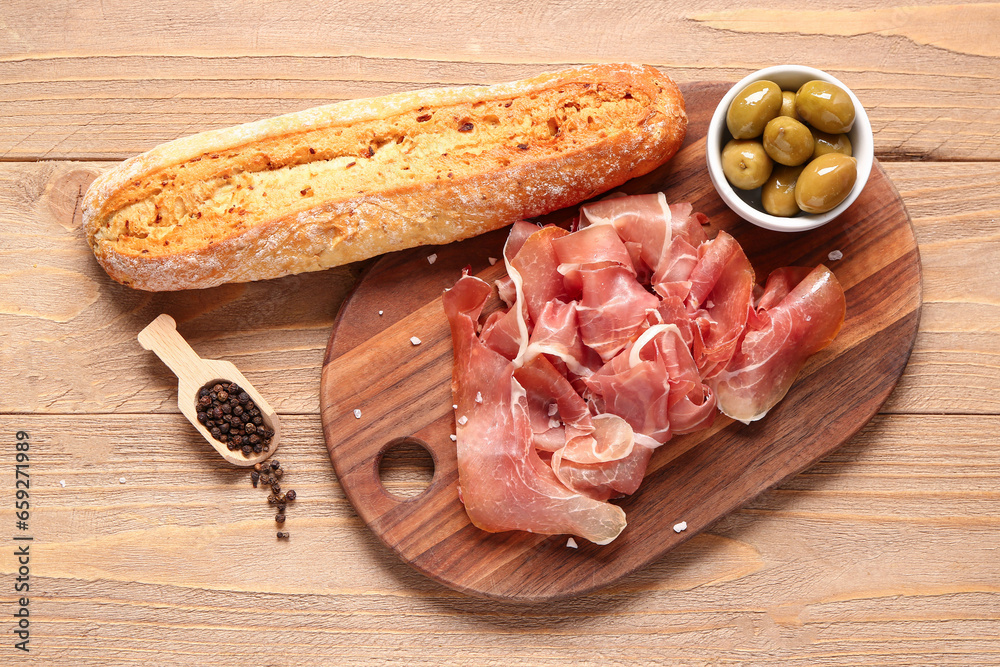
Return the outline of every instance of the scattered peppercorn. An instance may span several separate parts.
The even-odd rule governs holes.
[[[279,531],[278,533],[277,531],[277,538],[281,539],[282,538],[288,539],[290,536],[289,532],[283,532]]]
[[[275,517],[275,521],[280,524],[285,522],[285,515],[282,513],[277,513]]]
[[[296,498],[296,493],[294,490],[290,490],[286,492],[285,497],[288,501],[294,501]]]
[[[251,472],[251,481],[254,488],[258,488],[258,482],[260,477],[260,473],[255,470]]]

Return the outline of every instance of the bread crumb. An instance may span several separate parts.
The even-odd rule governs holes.
[[[573,537],[569,537],[567,541],[566,546],[568,548],[578,549],[578,545],[577,543]]]
[[[360,409],[355,409],[354,408],[353,413],[356,419],[360,419],[362,414]]]
[[[433,264],[434,264],[438,257],[436,253],[429,255],[427,258],[428,263],[432,265]]]
[[[422,341],[418,337],[414,336],[413,335],[410,339],[411,344],[415,346],[420,345]]]
[[[680,533],[686,530],[688,526],[685,520],[674,525],[673,529],[675,533]]]
[[[828,255],[828,260],[833,261],[841,260],[843,257],[843,253],[839,250],[833,250]]]

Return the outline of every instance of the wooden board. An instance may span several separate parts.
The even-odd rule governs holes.
[[[872,417],[894,387],[908,359],[916,333],[920,307],[920,266],[912,225],[898,194],[878,163],[860,199],[841,218],[817,230],[798,234],[771,233],[739,220],[717,197],[704,168],[704,135],[708,119],[728,85],[696,84],[683,87],[692,125],[684,148],[668,165],[619,189],[631,193],[664,191],[671,202],[689,201],[710,217],[712,230],[726,229],[741,242],[760,279],[779,266],[828,264],[840,280],[847,294],[847,319],[835,343],[811,359],[786,397],[766,418],[747,427],[720,416],[710,430],[675,438],[655,452],[640,490],[620,502],[630,525],[614,543],[600,547],[579,539],[580,549],[566,548],[566,536],[542,536],[519,532],[489,534],[472,526],[458,498],[455,447],[449,437],[455,430],[450,389],[452,355],[449,329],[438,298],[467,265],[487,279],[502,274],[502,265],[490,266],[489,257],[499,258],[506,230],[445,247],[413,249],[384,257],[374,264],[342,307],[330,339],[321,381],[321,411],[327,446],[344,492],[368,527],[402,559],[431,578],[465,593],[512,601],[543,601],[586,593],[616,581],[655,560],[765,490],[806,469],[850,438]],[[379,480],[382,454],[402,442],[418,442],[430,452],[436,470],[429,486],[421,495],[404,500],[388,493]],[[567,221],[576,213],[572,209],[547,216],[545,222]],[[675,534],[672,525],[685,520],[688,530]],[[844,253],[840,261],[827,260],[834,249]]]

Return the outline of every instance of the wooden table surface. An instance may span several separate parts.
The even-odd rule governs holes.
[[[0,535],[0,664],[420,665],[469,664],[1000,665],[1000,65],[1000,5],[852,3],[850,12],[834,3],[777,10],[719,2],[426,2],[298,3],[238,0],[74,3],[7,0],[0,18]],[[396,559],[361,523],[344,497],[324,447],[318,407],[320,368],[336,310],[360,274],[359,265],[261,283],[168,294],[136,292],[112,282],[96,264],[80,232],[79,200],[94,175],[165,140],[325,103],[429,86],[499,82],[566,65],[600,61],[639,61],[658,66],[678,81],[735,81],[756,68],[789,61],[823,68],[852,86],[872,117],[877,155],[905,201],[915,227],[923,270],[923,312],[915,348],[900,383],[877,417],[846,445],[808,471],[767,493],[620,584],[588,596],[534,607],[473,599],[435,584]],[[178,411],[174,377],[134,336],[160,312],[169,312],[202,357],[232,360],[281,413],[286,435],[279,456],[300,499],[288,510],[289,541],[278,541],[265,495],[206,445]],[[29,442],[30,505],[24,530],[15,509],[17,442]],[[429,473],[418,457],[394,460],[389,483],[402,493],[419,487]],[[28,597],[28,654],[16,647],[21,597]]]

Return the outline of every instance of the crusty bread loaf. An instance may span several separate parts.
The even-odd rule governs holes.
[[[329,268],[397,249],[459,240],[577,203],[664,164],[682,145],[687,123],[682,97],[674,82],[650,66],[593,64],[499,85],[421,90],[372,99],[348,101],[175,140],[129,160],[98,178],[84,199],[84,225],[95,256],[113,279],[136,288],[154,291],[209,287]]]

